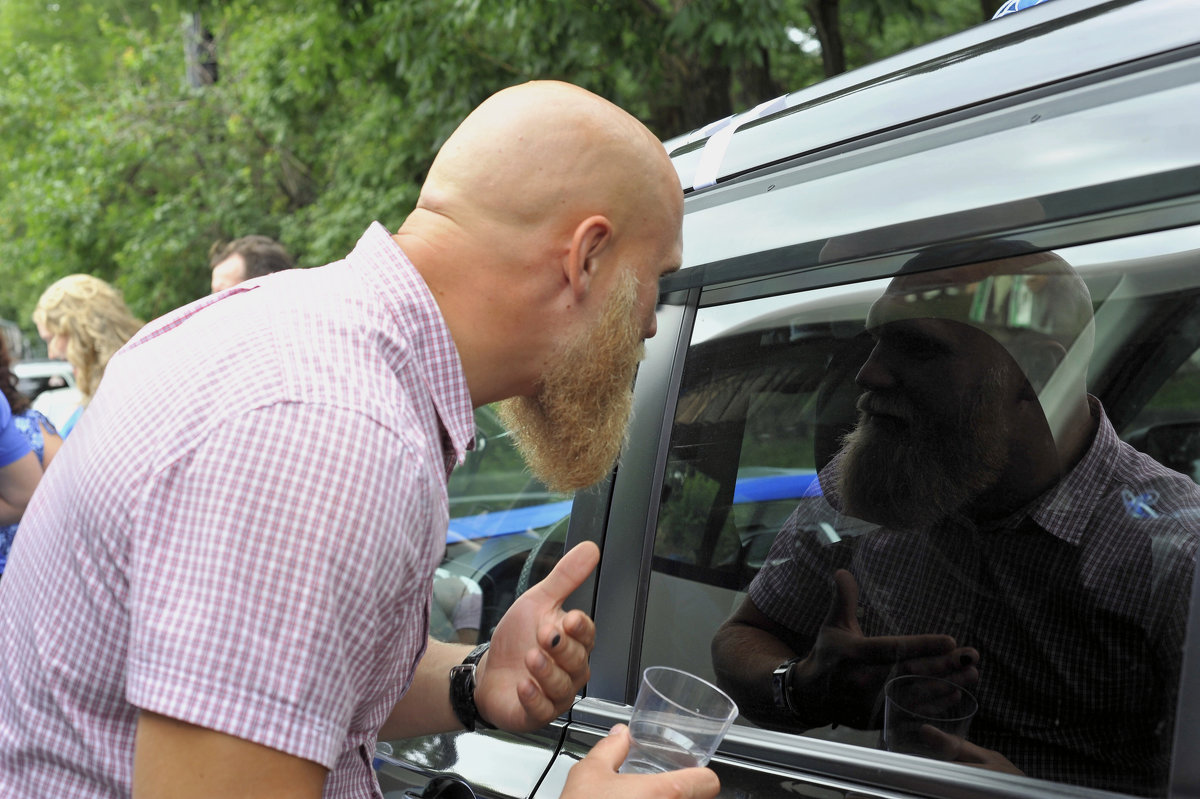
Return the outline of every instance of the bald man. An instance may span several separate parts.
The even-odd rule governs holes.
[[[448,517],[446,478],[473,442],[473,408],[502,399],[535,472],[562,491],[586,486],[606,474],[622,442],[641,341],[654,334],[658,279],[680,265],[682,200],[676,175],[661,145],[643,125],[603,99],[570,85],[539,81],[492,96],[464,121],[436,157],[416,208],[394,235],[375,222],[344,261],[241,286],[183,308],[147,326],[108,367],[104,386],[28,510],[0,599],[0,793],[6,796],[377,797],[371,762],[377,740],[492,725],[515,732],[539,728],[567,709],[587,679],[595,626],[585,614],[560,607],[599,560],[594,544],[577,546],[502,618],[487,650],[431,641],[426,634],[431,581],[444,549]],[[630,741],[621,729],[571,773],[566,796],[713,796],[720,786],[706,768],[640,778],[615,773]]]
[[[929,753],[980,767],[1137,794],[1156,794],[1165,790],[1184,632],[1199,531],[1200,488],[1119,440],[1099,401],[1086,392],[1086,369],[1093,342],[1092,305],[1086,285],[1062,258],[1013,242],[987,242],[924,253],[908,265],[915,271],[946,263],[968,265],[901,275],[871,307],[866,324],[875,345],[858,372],[858,421],[819,478],[825,496],[802,503],[783,528],[741,606],[719,630],[713,642],[714,669],[745,715],[763,725],[798,730],[834,725],[879,729],[884,681],[896,674],[938,675],[976,692],[980,704],[966,741],[928,731]]]

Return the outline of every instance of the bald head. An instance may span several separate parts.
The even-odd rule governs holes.
[[[673,195],[680,195],[678,180],[663,146],[645,126],[614,104],[577,86],[551,81],[536,81],[508,88],[493,95],[468,116],[439,151],[423,187],[417,208],[448,216],[459,224],[469,225],[480,221],[521,228],[571,221],[583,214],[603,214],[618,224],[642,217],[645,204],[677,202]]]
[[[1033,333],[1055,340],[1065,347],[1071,347],[1080,335],[1090,330],[1092,303],[1086,284],[1069,264],[1054,252],[1021,252],[1022,245],[1014,242],[1012,255],[993,243],[994,253],[986,249],[968,252],[959,247],[956,254],[977,256],[984,253],[1003,257],[939,270],[906,274],[895,278],[871,311],[867,325],[874,326],[901,319],[936,318],[969,325],[994,336]],[[907,267],[935,265],[940,254],[926,254],[912,259]]]
[[[908,268],[938,266],[947,261],[967,264],[897,276],[868,312],[868,328],[877,330],[886,324],[917,320],[935,320],[936,325],[977,329],[995,344],[989,350],[997,356],[1002,349],[1040,397],[1043,413],[1058,441],[1073,415],[1085,420],[1091,416],[1085,400],[1087,368],[1094,341],[1093,311],[1090,294],[1085,282],[1065,260],[1053,252],[1032,252],[1023,242],[990,242],[934,249],[912,258]],[[993,260],[975,260],[990,255]]]
[[[564,345],[603,324],[613,302],[624,306],[622,313],[636,329],[635,344],[655,334],[659,279],[681,265],[683,192],[665,148],[644,125],[613,104],[585,90],[559,82],[532,82],[498,92],[469,115],[441,148],[432,165],[417,204],[394,237],[431,290],[456,342],[475,404],[541,393]],[[633,302],[622,301],[624,284],[631,283]]]

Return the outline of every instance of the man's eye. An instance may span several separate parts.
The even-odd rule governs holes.
[[[897,335],[889,338],[887,346],[893,351],[907,358],[920,361],[926,361],[942,356],[946,352],[945,347],[938,342],[922,336],[908,335]]]

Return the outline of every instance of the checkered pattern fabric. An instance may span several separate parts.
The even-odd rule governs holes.
[[[376,222],[346,260],[317,269],[276,273],[198,301],[151,324],[111,361],[100,390],[48,473],[22,524],[0,594],[0,796],[128,797],[138,708],[151,711],[262,744],[329,767],[325,797],[379,796],[371,765],[375,732],[406,688],[425,646],[430,580],[445,548],[447,466],[459,462],[473,435],[472,407],[456,351],[432,295],[385,229]]]
[[[1193,482],[1122,443],[1093,398],[1100,428],[1087,455],[1061,482],[1021,512],[987,529],[959,517],[930,530],[910,532],[868,527],[835,511],[836,497],[805,499],[778,536],[765,566],[750,587],[750,597],[760,610],[810,643],[829,610],[834,569],[848,568],[860,586],[859,621],[865,636],[943,633],[981,652],[978,714],[972,724],[971,741],[1002,753],[1030,776],[1135,793],[1162,792],[1167,775],[1181,657],[1200,522],[1200,490]],[[821,476],[822,486],[832,486],[836,460]]]

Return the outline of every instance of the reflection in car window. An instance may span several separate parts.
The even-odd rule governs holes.
[[[429,634],[439,639],[469,643],[487,641],[496,623],[520,593],[546,575],[562,555],[572,496],[553,493],[531,475],[491,405],[476,410],[476,440],[464,463],[453,472],[448,487],[451,514],[445,559],[434,577]]]
[[[658,518],[642,661],[698,670],[712,658],[713,675],[737,697],[745,719],[759,725],[882,748],[884,681],[903,672],[939,673],[979,699],[965,742],[930,737],[942,755],[1044,779],[1149,796],[1165,792],[1181,655],[1200,520],[1200,355],[1200,279],[1193,268],[1200,251],[1200,230],[1187,229],[1041,254],[1021,242],[993,242],[921,253],[898,278],[700,310],[680,389]]]

